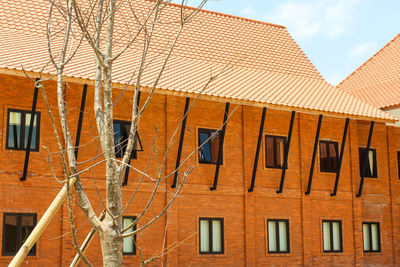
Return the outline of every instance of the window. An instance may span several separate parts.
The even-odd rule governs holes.
[[[363,240],[364,252],[379,252],[381,251],[380,238],[380,224],[376,222],[363,222]]]
[[[204,142],[204,145],[198,150],[199,156],[199,163],[216,164],[218,160],[218,156],[221,136],[217,130],[209,129],[200,129],[202,128],[198,129],[198,138],[199,146],[203,144]],[[221,156],[221,165],[222,163],[222,154]]]
[[[368,155],[367,164],[366,168],[365,177],[376,178],[377,178],[377,167],[376,154],[376,150],[374,149],[370,149]],[[364,159],[364,157],[366,153],[366,148],[359,148],[359,160],[360,172],[360,176],[362,175],[362,171]]]
[[[322,224],[323,228],[323,251],[326,253],[337,252],[341,252],[343,251],[342,246],[342,225],[341,221],[335,220],[324,220]]]
[[[284,155],[286,143],[286,137],[276,136],[266,135],[265,139],[266,163],[266,167],[269,168],[278,168],[282,169],[284,164]]]
[[[16,150],[25,150],[27,147],[29,130],[30,124],[31,114],[29,111],[10,109],[8,109],[7,130],[7,135],[6,148]],[[33,151],[39,151],[40,114],[41,113],[36,112],[34,119],[31,141],[30,149]]]
[[[122,158],[125,152],[126,147],[128,142],[128,138],[131,124],[131,122],[127,121],[114,120],[113,124],[114,132],[115,151],[117,159],[118,158]],[[131,158],[136,159],[137,157],[137,151],[142,151],[142,148],[140,140],[140,139],[137,132],[135,140],[131,154]],[[138,145],[140,146],[140,150],[137,149]]]
[[[4,213],[3,220],[3,231],[2,254],[4,256],[11,256],[15,255],[28,237],[32,231],[36,224],[36,214],[30,214],[8,213]],[[32,248],[28,254],[30,256],[34,256],[36,253],[36,245],[32,247]]]
[[[400,180],[400,151],[397,152],[398,167],[398,172],[399,178]]]
[[[135,235],[123,238],[123,254],[126,255],[136,255],[136,233]],[[123,226],[124,228],[129,226],[132,222],[133,223],[136,218],[135,216],[124,216],[123,219]],[[130,233],[136,230],[136,225],[135,225],[130,228],[124,233]]]
[[[199,232],[200,254],[224,254],[224,239],[223,218],[199,218],[200,231]]]
[[[337,171],[338,155],[338,144],[337,142],[327,141],[320,141],[319,145],[320,153],[320,171],[323,172],[331,172],[336,173]]]
[[[289,221],[287,220],[268,219],[267,221],[268,233],[268,253],[289,253],[290,251],[289,245],[290,241],[289,236]]]

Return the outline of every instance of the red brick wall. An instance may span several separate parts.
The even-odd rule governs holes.
[[[348,133],[337,195],[331,196],[335,181],[336,174],[320,172],[319,153],[316,158],[311,194],[305,195],[308,182],[318,116],[302,113],[296,113],[283,193],[277,194],[282,170],[265,168],[264,136],[268,134],[287,136],[291,112],[267,109],[262,143],[254,191],[248,192],[251,180],[262,109],[248,106],[236,106],[232,104],[229,111],[236,109],[227,124],[223,154],[223,164],[220,169],[217,191],[209,191],[214,179],[215,165],[198,164],[197,152],[183,165],[180,176],[190,166],[196,167],[188,179],[178,200],[162,219],[138,235],[137,241],[146,258],[155,255],[168,246],[168,254],[152,263],[155,267],[160,265],[160,260],[167,262],[169,266],[286,266],[326,266],[395,266],[400,260],[400,217],[400,189],[396,152],[400,150],[400,129],[376,122],[371,147],[377,149],[378,178],[365,178],[362,198],[356,197],[360,179],[358,156],[358,148],[366,146],[370,123],[351,119]],[[26,78],[0,75],[0,210],[1,240],[4,212],[35,212],[41,217],[61,186],[52,176],[47,161],[47,151],[41,146],[46,146],[52,152],[56,152],[56,145],[42,97],[39,93],[37,110],[41,112],[40,152],[31,152],[27,181],[19,181],[23,169],[24,151],[5,150],[7,113],[8,108],[30,109],[33,95],[33,82]],[[144,149],[132,163],[136,167],[143,170],[147,164],[156,128],[158,132],[156,142],[158,166],[161,161],[184,110],[185,98],[165,95],[155,95],[149,108],[140,120],[139,134]],[[26,264],[33,266],[67,266],[75,255],[73,248],[68,219],[68,208],[64,204],[38,242],[36,256],[26,258]],[[198,128],[217,128],[221,126],[224,115],[225,103],[221,103],[199,100],[193,107],[188,116],[182,153],[182,162],[196,146]],[[223,255],[199,255],[198,218],[203,217],[224,217],[224,242],[225,250]],[[100,149],[96,136],[93,108],[93,89],[89,85],[82,130],[79,161],[90,160]],[[289,219],[290,231],[290,254],[268,254],[266,227],[266,219]],[[342,220],[343,253],[322,253],[322,222],[325,218]],[[362,221],[380,221],[382,253],[364,253],[362,239]],[[92,171],[82,174],[83,183],[96,211],[100,212],[102,207],[93,182],[93,176],[104,198],[104,166],[100,165]],[[66,91],[69,124],[74,140],[76,131],[83,85],[69,84]],[[323,116],[320,139],[329,139],[341,143],[345,119]],[[139,222],[139,226],[144,224],[155,214],[159,213],[170,198],[173,174],[163,183],[148,214]],[[146,204],[154,184],[146,178],[133,202],[127,210],[126,215],[137,215]],[[132,103],[132,92],[126,91],[114,107],[114,119],[129,120]],[[169,175],[175,167],[180,128],[172,143],[162,175]],[[91,228],[79,208],[75,204],[74,209],[80,244]],[[101,251],[97,236],[86,254],[94,265],[101,265]],[[140,174],[130,171],[128,187],[124,187],[124,202],[134,192],[140,178]],[[55,90],[54,83],[48,82],[46,86],[53,112],[57,110],[55,99],[52,95]],[[140,256],[124,256],[124,263],[129,264],[138,263]],[[58,157],[54,155],[54,167],[58,175],[62,177]],[[157,174],[153,157],[149,171],[151,175]],[[0,265],[6,265],[12,258],[0,256]],[[81,170],[89,166],[92,162],[80,164]],[[141,106],[148,94],[143,93],[141,99]],[[122,91],[116,91],[114,97],[118,97]]]

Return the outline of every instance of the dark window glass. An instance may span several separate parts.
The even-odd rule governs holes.
[[[320,171],[323,172],[337,172],[338,154],[338,144],[337,142],[327,141],[320,141]]]
[[[114,120],[113,124],[114,132],[115,151],[117,159],[118,158],[122,158],[125,152],[128,141],[129,132],[131,123],[127,121]],[[136,133],[135,139],[131,155],[132,160],[137,158],[137,151],[142,151],[141,146],[140,139],[138,135],[138,133]],[[138,144],[140,148],[139,150],[138,148]]]
[[[400,180],[400,151],[397,152],[398,167],[398,172],[399,178]]]
[[[4,213],[3,220],[3,231],[2,254],[4,256],[11,256],[15,255],[28,237],[32,231],[36,224],[36,214],[28,214],[8,213]],[[37,245],[33,246],[28,255],[32,256],[36,254],[36,246]]]
[[[25,150],[27,147],[29,131],[31,115],[31,112],[22,110],[8,109],[7,128],[7,135],[6,148],[16,150]],[[31,144],[30,149],[33,151],[39,151],[39,143],[40,121],[40,113],[36,111],[32,130]]]
[[[224,223],[223,218],[199,218],[199,240],[200,254],[224,254],[224,229],[223,225]]]
[[[218,131],[217,130],[207,129],[198,129],[199,146],[201,146],[204,142],[203,146],[199,148],[199,163],[207,163],[216,164],[218,160],[218,156],[220,143],[220,135]],[[222,154],[221,156],[221,165],[222,163]]]
[[[366,163],[367,164],[366,166],[365,177],[376,178],[377,178],[377,169],[376,150],[374,149],[370,149],[368,155]],[[364,158],[366,154],[366,148],[359,148],[359,159],[360,173],[360,177],[362,174],[363,164],[364,162]]]
[[[380,224],[376,222],[363,222],[363,244],[364,252],[379,252],[381,251],[380,236]]]
[[[289,220],[277,219],[268,219],[267,221],[268,233],[268,252],[271,253],[289,253],[290,251],[289,224]]]
[[[284,155],[286,143],[286,137],[266,135],[265,139],[266,149],[265,148],[266,154],[266,167],[269,168],[280,168],[282,169],[284,165]]]
[[[126,255],[136,255],[136,233],[135,235],[123,238],[123,254]],[[129,226],[129,225],[135,221],[136,217],[134,216],[124,216],[123,219],[123,226],[124,228]],[[130,228],[124,233],[129,233],[136,230],[136,225],[135,225]]]
[[[325,220],[322,222],[323,238],[323,251],[327,253],[336,252],[343,252],[342,245],[342,225],[341,221],[335,220]]]

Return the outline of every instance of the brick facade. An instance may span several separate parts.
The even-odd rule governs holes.
[[[194,154],[183,167],[195,166],[184,187],[182,195],[163,218],[137,236],[138,247],[142,248],[144,257],[155,255],[163,249],[186,240],[162,258],[169,266],[303,266],[397,266],[400,260],[400,186],[396,152],[400,150],[400,129],[377,122],[370,147],[376,149],[378,178],[365,178],[362,197],[356,197],[360,180],[358,147],[366,147],[370,122],[351,119],[345,149],[337,196],[331,196],[335,181],[336,174],[320,172],[319,153],[316,158],[311,194],[305,195],[309,174],[318,119],[318,114],[296,113],[283,192],[277,195],[282,169],[265,168],[265,138],[263,137],[254,191],[249,193],[262,108],[249,106],[237,106],[232,104],[230,110],[236,109],[227,124],[223,154],[223,163],[220,169],[217,191],[209,191],[214,179],[215,165],[198,163],[198,154]],[[25,151],[6,150],[7,109],[12,108],[31,110],[34,83],[25,77],[0,75],[0,180],[0,228],[3,227],[3,212],[37,213],[39,220],[61,187],[52,176],[47,159],[46,145],[50,152],[56,152],[57,148],[43,100],[39,92],[37,111],[41,111],[39,152],[31,152],[27,180],[22,183],[19,179],[22,173]],[[157,94],[140,121],[139,134],[144,149],[132,163],[138,168],[143,170],[147,163],[156,127],[158,131],[156,143],[158,165],[160,163],[184,110],[185,97]],[[64,205],[58,212],[37,243],[36,256],[28,256],[24,262],[31,266],[68,266],[75,254],[69,231],[68,208]],[[197,146],[198,128],[218,129],[223,121],[225,103],[198,100],[188,116],[182,153],[182,160]],[[199,255],[199,217],[224,218],[224,255]],[[84,161],[93,157],[99,148],[95,134],[96,130],[93,111],[93,90],[89,86],[83,123],[78,161]],[[267,219],[288,219],[290,228],[290,254],[268,254]],[[342,220],[343,253],[323,253],[322,220]],[[291,113],[287,111],[267,109],[264,134],[287,136]],[[95,190],[94,176],[100,192],[104,193],[104,166],[100,164],[97,168],[82,175],[83,183],[96,211],[101,211],[102,207]],[[363,253],[362,221],[380,222],[381,253]],[[83,86],[79,84],[68,84],[66,91],[70,131],[75,135]],[[346,118],[323,116],[320,139],[337,141],[340,147]],[[137,215],[145,205],[154,185],[146,179],[125,215]],[[115,105],[114,119],[129,120],[132,105],[131,94],[128,90]],[[164,207],[171,195],[160,188],[149,213],[138,224],[143,224]],[[90,228],[82,212],[75,205],[79,242],[83,240]],[[169,174],[175,167],[179,136],[179,131],[168,155],[164,175]],[[94,266],[101,264],[101,251],[97,236],[86,253]],[[124,187],[124,202],[134,192],[140,176],[131,171],[128,186]],[[57,111],[55,97],[51,96],[55,89],[54,83],[48,82],[46,87],[53,113]],[[57,155],[53,155],[53,165],[59,179],[63,179]],[[126,264],[138,263],[140,258],[136,256],[123,256]],[[165,181],[164,187],[171,193],[172,176]],[[0,256],[0,265],[6,265],[12,257]],[[80,170],[88,167],[92,162],[80,164]],[[149,174],[156,173],[153,162]],[[116,100],[122,91],[115,91]],[[148,94],[142,93],[142,103]],[[4,232],[0,229],[0,240]]]

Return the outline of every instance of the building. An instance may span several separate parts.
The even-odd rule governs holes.
[[[182,35],[147,113],[141,119],[139,134],[141,147],[132,161],[139,168],[145,168],[152,146],[155,125],[158,129],[157,147],[161,156],[166,150],[167,143],[176,128],[188,101],[192,102],[213,71],[217,71],[234,62],[203,94],[188,115],[181,148],[182,159],[222,125],[227,113],[231,116],[217,138],[207,144],[186,163],[196,167],[184,187],[182,195],[165,216],[147,230],[136,235],[136,245],[130,240],[124,241],[125,263],[130,265],[139,261],[139,247],[145,257],[157,254],[165,247],[175,247],[161,259],[171,266],[352,266],[395,266],[400,262],[399,173],[400,129],[386,124],[396,122],[395,118],[372,104],[327,83],[289,34],[285,27],[209,11],[201,11]],[[36,77],[48,60],[45,31],[48,8],[45,1],[28,2],[17,0],[2,2],[0,12],[0,113],[1,123],[0,170],[0,235],[2,247],[0,266],[8,263],[26,235],[43,214],[61,186],[53,177],[47,161],[49,151],[58,151],[43,100],[39,95],[36,102],[37,121],[33,122],[30,157],[26,162],[27,133],[34,96],[34,84],[24,73]],[[78,132],[82,94],[86,94],[80,138],[79,161],[84,162],[92,158],[98,148],[94,133],[92,58],[87,58],[82,52],[67,70],[66,102],[69,108],[68,118],[72,132]],[[75,254],[71,240],[67,206],[62,206],[25,261],[28,266],[68,266]],[[115,68],[115,99],[119,97],[129,79],[128,71],[138,51],[132,50],[120,59]],[[104,190],[103,166],[81,176],[87,192],[100,213],[102,207],[95,190],[94,177],[100,190]],[[115,127],[122,127],[129,121],[132,92],[127,90],[114,107]],[[126,213],[125,222],[129,222],[145,205],[154,185],[146,180]],[[101,265],[99,242],[95,239],[85,254],[94,265]],[[76,206],[79,241],[83,240],[91,228]],[[176,141],[167,159],[166,175],[174,170],[180,145]],[[168,192],[159,190],[151,210],[155,213],[164,207],[168,199]],[[125,201],[135,189],[140,177],[130,171],[125,189]],[[144,75],[141,99],[145,98],[155,74],[152,67]],[[154,54],[174,32],[161,28],[155,42]],[[169,18],[179,16],[179,7],[171,4],[164,10]],[[151,2],[137,1],[135,7],[138,13],[145,11]],[[62,177],[61,169],[54,156],[54,169],[57,176]],[[45,83],[49,96],[55,87],[52,80]],[[165,181],[165,189],[170,189],[175,180],[173,176]],[[43,75],[50,78],[52,69],[46,68]],[[56,99],[52,96],[50,105],[55,112]],[[152,214],[147,214],[144,220],[151,218]],[[89,166],[87,161],[81,168]]]
[[[400,118],[400,111],[399,107],[400,101],[399,81],[400,77],[400,63],[398,59],[400,52],[400,35],[397,35],[368,60],[338,85],[337,88],[347,92],[389,113],[398,118]]]

